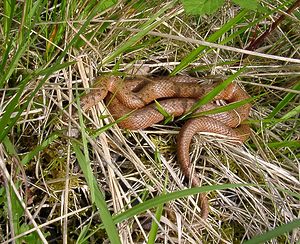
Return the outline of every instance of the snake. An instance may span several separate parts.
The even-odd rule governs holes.
[[[192,109],[196,103],[217,86],[220,82],[215,82],[212,84],[199,84],[199,79],[194,77],[181,75],[168,77],[151,77],[143,76],[123,79],[117,76],[101,76],[97,78],[92,90],[87,94],[81,98],[80,104],[83,111],[87,111],[99,102],[104,100],[110,112],[115,120],[122,118],[118,123],[119,127],[134,130],[144,129],[164,120],[165,117],[154,101],[158,101],[159,107],[171,116],[176,117],[184,115]],[[242,143],[247,140],[250,135],[250,129],[249,125],[243,122],[248,119],[251,108],[251,103],[245,103],[233,110],[196,117],[189,118],[181,128],[177,137],[177,158],[182,172],[185,177],[190,180],[192,187],[201,186],[200,178],[192,172],[189,151],[193,136],[199,132],[210,132],[233,138],[235,143]],[[206,112],[220,107],[215,101],[222,100],[228,104],[245,100],[250,98],[247,92],[241,88],[237,82],[232,82],[211,101],[194,110],[194,114]],[[201,218],[207,219],[209,212],[209,206],[206,194],[200,192],[199,197],[199,205],[201,209]]]

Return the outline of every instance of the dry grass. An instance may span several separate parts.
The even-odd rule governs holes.
[[[239,13],[239,8],[227,4],[215,15],[198,18],[186,16],[180,4],[173,6],[155,20],[153,31],[128,47],[122,54],[114,54],[133,37],[145,22],[167,5],[158,1],[156,6],[148,2],[142,9],[135,9],[128,4],[120,3],[103,14],[94,17],[86,32],[94,36],[85,34],[82,47],[74,44],[69,50],[64,61],[77,61],[68,67],[52,73],[8,134],[9,142],[3,142],[0,149],[0,164],[2,169],[0,203],[6,209],[1,212],[0,242],[6,243],[20,234],[28,244],[38,235],[46,237],[41,241],[72,243],[81,235],[92,234],[88,241],[109,243],[105,231],[99,228],[101,223],[98,212],[91,202],[91,195],[72,145],[73,138],[84,144],[81,134],[87,132],[88,154],[98,185],[104,195],[110,213],[115,215],[147,199],[189,187],[189,183],[185,181],[177,163],[175,145],[181,122],[168,125],[157,125],[142,131],[121,130],[116,124],[94,137],[95,130],[109,124],[113,121],[103,103],[98,104],[87,114],[83,114],[85,129],[74,115],[77,110],[76,92],[89,91],[97,74],[119,71],[130,74],[140,70],[155,74],[164,74],[172,72],[182,59],[198,46],[193,40],[203,41]],[[241,183],[254,184],[250,186],[213,191],[209,193],[211,213],[207,222],[202,222],[196,196],[178,199],[164,205],[155,243],[240,243],[283,224],[299,218],[300,205],[299,200],[300,181],[299,160],[299,113],[290,117],[288,113],[299,106],[299,91],[293,88],[299,81],[299,41],[299,15],[288,18],[270,37],[256,53],[242,60],[242,50],[253,36],[253,32],[262,32],[275,16],[261,20],[259,25],[251,26],[228,43],[221,43],[226,37],[260,17],[249,14],[229,31],[219,37],[212,51],[203,53],[179,73],[197,76],[213,75],[224,76],[234,73],[244,65],[248,68],[239,78],[251,96],[256,96],[251,113],[252,138],[242,146],[236,147],[228,139],[204,133],[197,135],[190,152],[195,173],[199,174],[203,185],[236,184]],[[40,45],[30,47],[7,86],[1,90],[0,109],[4,112],[14,95],[13,89],[23,72],[27,74],[36,67],[47,67],[55,59],[54,53],[45,63],[42,59],[45,46],[44,40],[50,38],[37,31],[36,35],[41,41]],[[152,207],[144,213],[116,224],[122,243],[143,243],[149,236],[149,227],[157,209]],[[83,23],[69,20],[65,25],[63,38],[59,43],[60,48],[65,48]],[[276,116],[276,118],[289,117],[286,121],[266,120],[288,91],[297,95]],[[275,239],[272,243],[296,243],[300,238],[298,228]],[[19,101],[21,105],[41,80],[42,75],[28,82]],[[24,229],[15,232],[14,205],[18,198],[26,210],[24,214],[18,206],[20,226]],[[29,162],[24,163],[24,157],[39,145],[43,145]],[[103,33],[101,29],[105,23],[110,23]],[[85,13],[83,8],[78,10],[78,16]],[[270,55],[263,58],[260,52]],[[39,225],[38,232],[31,232]],[[267,4],[272,10],[275,6]]]

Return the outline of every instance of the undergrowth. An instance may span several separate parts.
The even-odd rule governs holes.
[[[175,1],[53,1],[24,1],[4,0],[0,5],[0,174],[0,243],[7,243],[173,243],[257,243],[267,241],[271,243],[296,243],[299,239],[300,184],[299,177],[299,116],[300,70],[299,35],[300,13],[298,8],[286,14],[293,1],[260,1],[248,8],[239,1],[222,1],[212,14],[192,15],[193,11],[185,11],[181,2]],[[253,98],[250,123],[252,129],[251,137],[243,146],[237,147],[226,139],[202,133],[196,136],[190,152],[194,170],[200,176],[203,187],[190,189],[190,184],[182,175],[176,159],[176,136],[183,122],[177,121],[164,125],[155,125],[143,131],[132,131],[120,129],[110,116],[103,102],[87,113],[80,110],[80,97],[89,91],[98,75],[105,74],[129,76],[136,74],[151,75],[187,75],[198,77],[208,76],[212,79],[224,79],[237,75],[237,80]],[[208,192],[211,212],[206,223],[201,219],[196,193]],[[281,16],[286,16],[253,51],[249,46]]]

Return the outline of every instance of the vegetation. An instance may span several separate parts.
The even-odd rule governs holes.
[[[91,0],[87,1],[3,0],[0,4],[0,208],[0,243],[140,243],[144,242],[153,243],[258,243],[272,240],[276,243],[295,243],[300,239],[299,204],[300,195],[299,164],[299,135],[300,53],[299,45],[300,1],[249,1],[202,1],[205,6],[198,11],[194,1]],[[198,77],[222,78],[235,77],[253,98],[250,123],[252,130],[251,138],[241,148],[222,138],[203,133],[196,136],[191,151],[193,166],[201,178],[204,187],[190,189],[181,173],[176,159],[175,140],[182,121],[171,122],[167,125],[157,125],[142,131],[131,131],[120,129],[109,115],[104,103],[100,103],[88,113],[80,111],[80,97],[92,87],[95,77],[107,73],[129,76],[133,74],[173,75],[180,74]],[[200,219],[196,193],[208,192],[211,211],[207,223]]]

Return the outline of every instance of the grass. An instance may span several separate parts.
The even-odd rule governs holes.
[[[297,9],[271,33],[257,50],[247,51],[246,46],[264,31],[291,5],[293,1],[260,1],[261,8],[255,11],[243,10],[228,2],[213,15],[188,16],[177,1],[80,1],[24,1],[4,0],[0,5],[0,175],[0,243],[103,243],[137,243],[141,242],[156,243],[220,243],[258,243],[272,240],[276,243],[296,243],[300,239],[299,222],[300,199],[299,162],[299,110],[300,78],[299,29],[300,13]],[[182,122],[157,125],[142,131],[131,131],[120,129],[110,116],[104,103],[100,103],[88,113],[78,111],[80,98],[92,85],[96,76],[106,73],[132,74],[138,71],[142,73],[222,77],[225,83],[237,78],[253,98],[250,121],[252,132],[251,138],[241,147],[234,146],[228,140],[205,133],[195,136],[191,152],[193,167],[202,180],[203,187],[190,189],[189,184],[182,176],[176,160],[175,139]],[[202,221],[195,193],[208,192],[211,211],[207,222]]]

